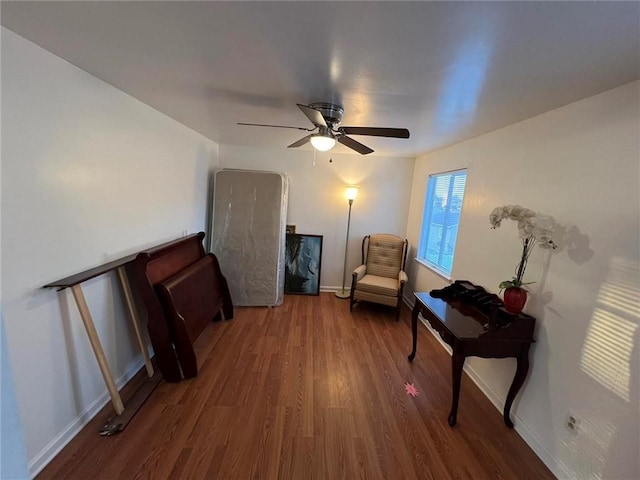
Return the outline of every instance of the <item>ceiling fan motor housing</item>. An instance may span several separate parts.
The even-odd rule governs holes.
[[[331,129],[331,127],[328,127],[318,126],[318,133],[314,135],[329,137],[332,138],[335,138],[335,136]]]
[[[344,111],[343,107],[338,105],[329,103],[321,102],[314,103],[310,103],[309,107],[320,112],[323,117],[330,128],[331,129],[337,125],[341,122]]]

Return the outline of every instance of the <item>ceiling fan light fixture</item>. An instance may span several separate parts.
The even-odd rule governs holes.
[[[408,139],[410,135],[408,130],[404,128],[360,127],[339,127],[344,111],[343,107],[332,103],[316,102],[309,105],[295,104],[313,125],[313,128],[309,128],[280,125],[251,123],[237,123],[240,125],[295,129],[310,132],[318,131],[306,136],[291,144],[286,148],[296,148],[311,143],[315,150],[325,152],[331,150],[335,145],[337,141],[342,145],[363,155],[372,154],[374,150],[352,138],[348,135],[358,135]]]
[[[310,141],[312,145],[316,150],[321,151],[326,151],[330,150],[335,146],[336,140],[332,136],[328,136],[320,134],[315,135],[311,136]]]

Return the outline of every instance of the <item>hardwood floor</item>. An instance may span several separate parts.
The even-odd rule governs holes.
[[[236,308],[235,320],[213,323],[196,342],[200,369],[197,378],[175,384],[161,383],[124,432],[112,437],[100,437],[97,432],[111,412],[109,405],[39,474],[38,479],[384,479],[494,479],[555,478],[513,429],[506,429],[500,414],[465,374],[462,384],[458,423],[454,429],[447,424],[451,398],[451,357],[424,327],[419,329],[419,353],[412,364],[406,358],[411,349],[410,312],[404,308],[399,322],[395,322],[393,309],[358,304],[351,315],[348,302],[326,292],[318,296],[285,296],[284,305],[274,308]],[[404,382],[414,383],[420,393],[415,399],[405,393]]]

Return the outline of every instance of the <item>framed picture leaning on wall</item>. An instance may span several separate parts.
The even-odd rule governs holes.
[[[295,234],[286,234],[285,262],[285,279],[284,294],[292,294],[319,295],[323,236],[319,235]]]

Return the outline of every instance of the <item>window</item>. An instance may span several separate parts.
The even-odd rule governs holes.
[[[418,253],[418,259],[440,273],[450,276],[453,264],[458,228],[463,200],[466,181],[466,169],[429,176],[424,212],[423,224]]]

